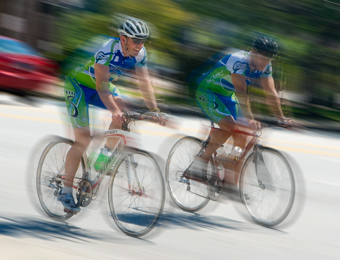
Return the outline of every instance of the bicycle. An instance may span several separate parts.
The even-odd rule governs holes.
[[[172,147],[169,153],[166,161],[165,172],[166,181],[168,190],[171,197],[176,206],[185,211],[193,213],[202,209],[207,205],[210,200],[216,200],[222,195],[229,191],[223,188],[223,175],[225,170],[224,165],[228,165],[237,168],[242,166],[238,185],[238,194],[241,200],[252,220],[261,225],[269,227],[277,226],[285,220],[290,213],[292,209],[296,195],[296,183],[293,170],[285,155],[281,152],[273,148],[263,146],[259,143],[262,129],[254,132],[250,131],[245,131],[239,129],[235,131],[252,138],[238,157],[233,159],[218,155],[216,151],[212,156],[208,164],[207,177],[205,180],[198,180],[184,175],[185,170],[189,168],[193,161],[195,156],[200,156],[204,151],[210,140],[210,135],[204,140],[191,136],[181,137]],[[211,125],[212,132],[215,128],[213,122]]]
[[[145,113],[125,113],[123,117],[123,124],[122,129],[107,130],[103,133],[92,136],[91,144],[95,140],[99,140],[102,148],[107,138],[119,138],[109,160],[104,167],[100,170],[95,178],[91,177],[92,166],[97,157],[89,159],[85,151],[75,177],[73,185],[77,206],[86,207],[97,197],[100,185],[106,175],[111,175],[108,188],[108,202],[111,216],[118,227],[123,233],[133,237],[140,237],[149,233],[156,224],[163,210],[165,197],[165,186],[161,170],[155,157],[149,152],[136,148],[127,145],[128,135],[131,123],[140,120],[146,120],[164,125],[168,119],[167,114],[149,112]],[[51,218],[64,221],[72,217],[75,213],[66,211],[62,205],[57,199],[58,192],[62,189],[64,181],[65,157],[73,142],[69,139],[57,136],[52,136],[43,141],[43,150],[39,159],[35,177],[36,183],[36,190],[40,205],[45,213]]]

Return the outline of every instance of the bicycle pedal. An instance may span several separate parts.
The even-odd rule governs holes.
[[[208,196],[210,200],[216,201],[218,200],[220,196],[219,197],[220,191],[217,189],[219,188],[213,187],[209,185],[208,188],[209,186],[209,191]]]
[[[64,208],[64,212],[67,213],[73,213],[75,215],[79,213],[71,210],[67,210],[69,209]]]

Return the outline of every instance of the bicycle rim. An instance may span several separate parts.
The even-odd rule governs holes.
[[[195,181],[182,182],[181,177],[182,175],[192,162],[202,147],[202,141],[193,137],[183,137],[175,143],[170,152],[167,159],[165,173],[168,190],[171,197],[175,204],[184,211],[191,212],[195,212],[205,208],[209,201],[208,185]]]
[[[124,155],[117,164],[112,175],[110,182],[108,198],[111,215],[120,230],[129,236],[138,237],[145,235],[150,232],[157,222],[163,210],[165,197],[165,190],[163,177],[157,162],[151,154],[137,149],[130,148],[124,151]]]
[[[60,190],[64,185],[63,181],[65,172],[64,169],[66,156],[73,143],[73,141],[67,139],[59,138],[52,141],[47,145],[42,154],[40,158],[37,170],[36,181],[36,185],[38,198],[41,206],[44,211],[48,216],[57,220],[65,220],[73,216],[75,213],[70,213],[64,212],[64,208],[61,202],[57,200],[57,195]],[[82,160],[81,166],[77,171],[76,176],[82,176],[84,164]]]
[[[295,181],[293,172],[286,158],[278,151],[274,149],[266,147],[261,147],[258,155],[254,152],[248,157],[243,166],[240,178],[240,192],[241,200],[245,206],[253,221],[261,225],[272,227],[278,225],[284,221],[291,211],[295,197]],[[257,156],[261,157],[254,158]]]

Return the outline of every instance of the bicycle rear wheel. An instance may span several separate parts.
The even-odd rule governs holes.
[[[75,213],[64,212],[64,208],[61,202],[57,200],[58,193],[64,185],[65,164],[66,156],[73,143],[73,141],[59,137],[54,137],[46,146],[41,155],[37,169],[36,182],[37,195],[41,206],[45,213],[50,217],[59,220],[65,220],[73,216]],[[75,179],[80,179],[84,171],[84,161],[82,160]]]
[[[207,185],[196,181],[183,179],[182,176],[184,172],[190,165],[193,162],[194,158],[202,148],[202,141],[198,138],[186,136],[178,140],[171,149],[166,162],[165,176],[169,193],[172,199],[177,206],[183,210],[189,212],[195,212],[204,208],[209,203],[209,193]]]
[[[115,167],[110,182],[108,194],[109,207],[113,219],[121,231],[129,236],[138,237],[145,235],[153,229],[157,222],[163,210],[165,197],[165,188],[162,173],[155,158],[150,154],[144,151],[133,148],[126,148],[121,158]]]
[[[289,214],[293,205],[295,197],[295,179],[291,168],[287,160],[282,153],[274,149],[260,146],[257,151],[254,151],[246,160],[242,168],[241,174],[239,182],[240,186],[240,192],[241,200],[245,206],[253,221],[261,225],[270,227],[275,226],[283,222]]]

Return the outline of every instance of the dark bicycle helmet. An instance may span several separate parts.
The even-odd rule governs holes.
[[[258,37],[253,43],[253,49],[258,53],[264,56],[271,58],[275,58],[278,54],[278,44],[273,40],[269,38],[263,37]]]
[[[145,39],[149,37],[149,31],[148,27],[145,22],[142,21],[138,19],[133,18],[129,18],[125,20],[118,29],[118,33],[121,35],[123,35],[127,36],[131,38]]]

